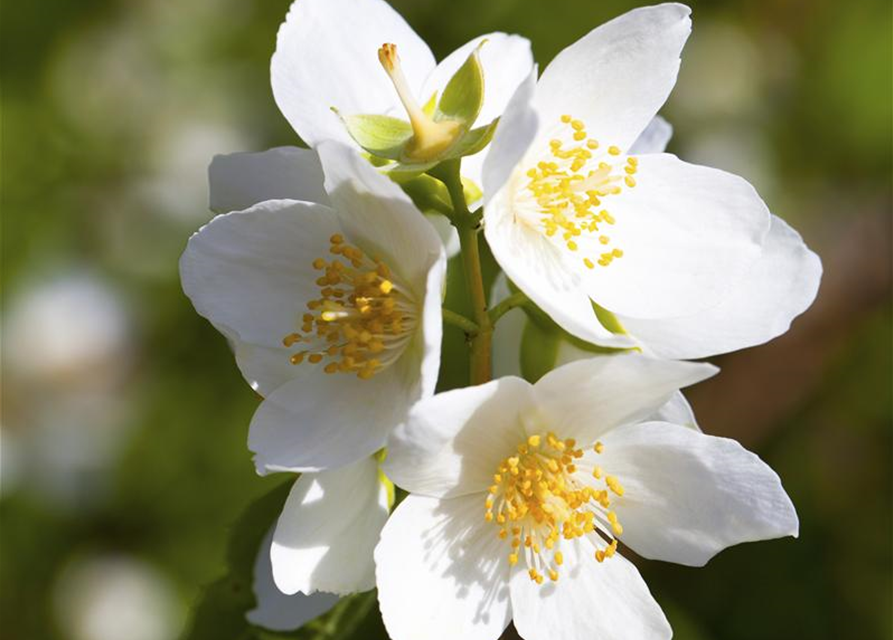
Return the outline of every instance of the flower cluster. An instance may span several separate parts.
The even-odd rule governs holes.
[[[273,93],[284,116],[310,148],[288,147],[216,157],[210,167],[211,207],[220,214],[191,238],[180,263],[183,288],[199,312],[227,338],[243,376],[263,399],[251,422],[248,441],[259,473],[300,473],[256,566],[254,623],[274,629],[293,628],[333,606],[337,596],[377,588],[381,613],[391,638],[496,640],[511,622],[523,638],[669,638],[670,626],[626,553],[699,567],[728,545],[798,534],[797,513],[773,470],[734,441],[702,434],[680,390],[718,372],[709,364],[684,362],[760,344],[782,334],[815,297],[822,265],[793,229],[773,215],[745,179],[663,153],[673,130],[657,113],[674,87],[690,25],[689,8],[673,3],[637,9],[598,27],[560,53],[539,75],[527,39],[501,33],[480,36],[437,63],[427,46],[383,0],[296,0],[279,32],[272,68]],[[443,322],[457,324],[468,336],[471,386],[437,392]],[[458,252],[473,318],[442,310],[448,256]],[[503,272],[488,302],[478,254],[484,239]],[[408,493],[395,508],[395,484]]]

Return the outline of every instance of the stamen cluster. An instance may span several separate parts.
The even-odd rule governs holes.
[[[312,266],[323,273],[315,282],[320,288],[320,297],[307,303],[308,312],[303,315],[300,331],[285,336],[282,343],[287,347],[299,344],[307,347],[290,356],[292,364],[329,362],[323,368],[325,373],[355,373],[359,378],[368,379],[399,357],[415,326],[415,305],[409,292],[395,281],[388,266],[378,258],[369,258],[362,250],[346,243],[339,233],[330,237],[330,253],[336,256],[330,260],[317,257]]]
[[[510,565],[516,565],[523,553],[531,580],[542,584],[546,573],[552,581],[557,581],[564,559],[558,541],[586,537],[595,547],[595,558],[600,562],[616,553],[617,543],[611,535],[620,535],[623,530],[614,511],[610,510],[610,493],[623,496],[623,487],[614,476],[605,476],[606,489],[598,489],[581,482],[578,476],[578,465],[584,454],[573,439],[560,440],[553,432],[543,435],[532,435],[517,448],[517,454],[503,459],[494,475],[486,502],[485,520],[499,525],[498,538],[511,540],[511,550],[508,557]],[[592,473],[593,478],[602,479],[602,467],[594,466]],[[600,454],[604,446],[597,442],[593,450]],[[602,536],[611,538],[610,544]]]
[[[540,217],[539,221],[547,237],[553,237],[559,233],[567,248],[575,252],[579,250],[578,239],[584,233],[598,236],[598,242],[605,248],[594,261],[588,255],[582,259],[586,267],[592,270],[596,263],[604,267],[624,255],[620,248],[609,248],[610,238],[601,229],[606,225],[614,225],[616,220],[602,204],[603,197],[620,194],[624,185],[629,188],[636,187],[637,158],[628,155],[621,175],[616,159],[622,152],[617,146],[610,146],[603,152],[598,141],[588,136],[583,122],[563,114],[560,127],[565,141],[556,137],[549,142],[549,159],[540,161],[525,173],[530,180],[526,187],[535,200]]]

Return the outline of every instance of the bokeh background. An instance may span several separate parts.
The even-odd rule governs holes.
[[[239,376],[224,341],[191,307],[178,284],[177,261],[188,235],[208,220],[205,170],[213,154],[297,143],[275,106],[268,83],[268,62],[289,0],[43,0],[2,6],[2,482],[0,486],[0,634],[4,640],[172,640],[189,632],[189,610],[206,585],[226,574],[228,529],[250,502],[282,484],[283,478],[257,478],[245,446],[248,422],[258,400]],[[741,173],[754,183],[774,211],[792,223],[824,260],[825,276],[817,302],[787,335],[772,344],[716,359],[725,372],[690,392],[702,426],[710,433],[736,437],[777,469],[801,514],[801,538],[732,548],[700,570],[646,561],[639,566],[682,640],[780,638],[879,640],[891,638],[891,452],[891,203],[891,3],[887,0],[840,3],[820,0],[694,1],[694,25],[677,87],[663,113],[677,128],[670,150],[687,159]],[[393,0],[440,58],[478,33],[502,29],[530,37],[541,65],[589,29],[635,5],[628,1],[554,0]],[[262,637],[234,627],[216,639]],[[382,633],[372,618],[364,638]]]

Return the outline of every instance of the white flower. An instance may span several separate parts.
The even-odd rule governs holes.
[[[529,41],[518,36],[495,33],[476,38],[437,63],[427,45],[384,0],[301,0],[293,4],[277,38],[277,48],[271,63],[273,92],[281,111],[303,140],[312,146],[334,139],[361,151],[332,107],[347,115],[374,114],[399,116],[405,112],[401,99],[379,60],[378,49],[385,43],[394,43],[399,47],[405,81],[404,97],[429,100],[434,93],[441,93],[447,82],[483,40],[487,41],[479,54],[485,77],[484,101],[477,120],[485,124],[500,116],[508,101],[534,65]],[[210,168],[211,209],[219,213],[241,210],[265,200],[295,198],[325,203],[321,169],[316,157],[297,147],[281,147],[258,153],[243,153],[216,157]],[[437,213],[429,216],[451,256],[458,252],[458,240],[452,227]],[[484,152],[464,158],[463,173],[479,193]],[[308,189],[318,197],[314,198],[305,195]]]
[[[350,149],[338,143],[326,143],[317,149],[325,172],[325,194],[310,188],[301,200],[271,200],[241,211],[218,216],[191,238],[180,262],[183,287],[198,311],[232,342],[238,366],[250,384],[265,398],[253,417],[249,437],[259,473],[284,470],[314,471],[341,466],[370,455],[383,446],[388,432],[403,419],[415,400],[432,395],[438,374],[441,331],[441,304],[445,259],[439,237],[401,190]]]
[[[438,64],[428,46],[393,8],[382,0],[296,0],[278,34],[276,51],[270,64],[273,92],[280,110],[301,138],[312,147],[326,140],[337,140],[359,149],[332,108],[344,115],[370,114],[403,117],[406,113],[403,100],[425,104],[435,95],[440,95],[449,80],[475,49],[485,40],[480,52],[485,84],[484,101],[476,122],[486,124],[499,117],[516,89],[530,73],[533,63],[529,41],[519,36],[493,33],[478,37],[453,52]],[[380,63],[378,51],[384,43],[396,45],[402,64],[402,78],[393,82]],[[464,159],[463,174],[479,185],[483,152]]]
[[[391,638],[495,640],[511,620],[526,640],[568,640],[582,638],[670,638],[670,627],[634,566],[618,553],[618,540],[641,556],[700,567],[722,548],[742,542],[798,534],[797,516],[774,471],[734,441],[707,436],[695,430],[663,422],[638,422],[661,406],[676,389],[708,377],[716,371],[710,365],[657,360],[633,354],[575,362],[550,372],[534,385],[510,376],[479,386],[443,393],[416,405],[407,424],[392,435],[385,471],[393,481],[413,493],[394,510],[375,552],[381,613]]]
[[[484,167],[485,234],[494,255],[510,279],[563,328],[583,340],[605,346],[628,347],[640,344],[659,356],[683,358],[700,357],[760,343],[780,334],[813,301],[821,272],[820,264],[794,231],[770,213],[752,187],[742,179],[722,171],[684,163],[672,155],[659,153],[662,143],[639,151],[632,147],[668,96],[677,78],[680,53],[690,31],[689,9],[676,3],[634,10],[601,26],[559,54],[536,81],[532,75],[512,99],[496,133]],[[613,313],[625,333],[598,321],[590,301]]]

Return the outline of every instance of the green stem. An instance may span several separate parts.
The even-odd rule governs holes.
[[[491,379],[492,364],[491,359],[492,325],[488,311],[486,294],[484,290],[478,239],[480,216],[479,212],[473,213],[468,210],[460,175],[460,159],[444,161],[430,173],[442,181],[448,190],[452,202],[454,213],[450,220],[458,230],[466,284],[471,298],[474,320],[478,329],[471,338],[470,371],[470,382],[474,385],[485,383]]]
[[[463,265],[468,289],[470,293],[473,310],[478,329],[471,341],[470,368],[470,382],[474,385],[485,383],[490,380],[492,371],[491,356],[492,325],[490,321],[483,284],[478,241],[478,229],[468,225],[464,225],[458,229],[463,260]]]
[[[464,316],[460,314],[443,307],[442,311],[444,323],[445,322],[461,329],[470,337],[475,335],[479,329],[477,324]]]
[[[494,326],[503,315],[514,308],[522,306],[528,302],[527,296],[522,292],[516,292],[501,301],[491,309],[489,313],[491,322]]]

